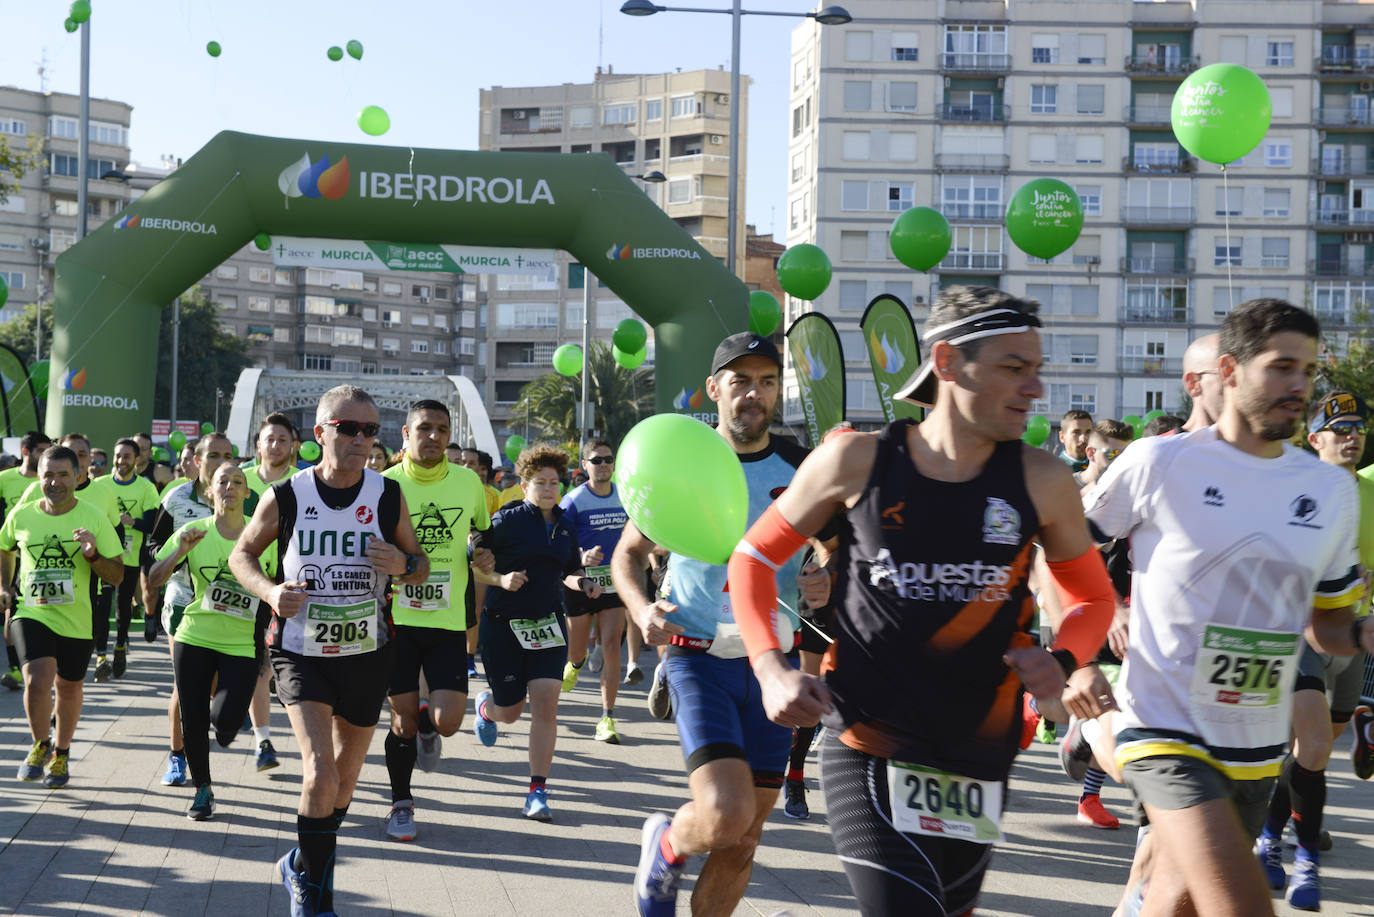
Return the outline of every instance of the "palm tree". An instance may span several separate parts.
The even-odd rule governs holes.
[[[610,348],[603,342],[594,342],[588,356],[589,400],[593,413],[593,429],[610,442],[617,444],[638,421],[654,413],[654,379],[652,371],[643,367],[627,370],[616,363]],[[532,440],[546,439],[571,447],[574,456],[578,453],[577,407],[581,396],[581,373],[571,378],[552,371],[524,386],[512,411],[512,417],[530,416]]]

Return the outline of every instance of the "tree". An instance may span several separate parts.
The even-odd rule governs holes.
[[[19,191],[19,182],[29,169],[36,167],[39,163],[44,139],[40,134],[29,138],[24,150],[18,150],[13,147],[6,136],[0,135],[0,203],[5,203],[8,199],[9,194]]]
[[[217,391],[231,392],[242,370],[253,364],[247,353],[247,342],[224,330],[219,323],[218,306],[208,300],[197,286],[181,296],[180,310],[178,394],[177,407],[178,419],[203,421],[215,419]],[[158,417],[170,417],[173,308],[167,307],[161,314],[154,413]]]
[[[0,325],[0,343],[9,347],[16,352],[27,367],[31,367],[35,357],[35,324],[37,309],[42,308],[43,334],[43,356],[47,357],[53,336],[53,311],[51,301],[36,305],[30,304],[25,306],[22,315]]]
[[[628,371],[616,363],[610,348],[603,342],[595,342],[588,357],[589,399],[593,412],[593,430],[612,443],[618,443],[639,420],[654,413],[654,381],[651,371],[642,367]],[[530,416],[531,440],[547,439],[571,448],[573,455],[579,454],[577,410],[581,394],[581,375],[566,377],[553,371],[523,386],[519,399],[512,409],[513,420]]]

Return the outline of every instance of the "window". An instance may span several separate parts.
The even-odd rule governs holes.
[[[667,199],[669,204],[689,203],[692,199],[693,178],[681,178],[668,181],[668,195]]]
[[[1216,187],[1216,201],[1215,216],[1241,216],[1243,211],[1243,187]]]
[[[303,341],[306,343],[322,343],[327,344],[332,343],[332,337],[331,330],[328,326],[314,325],[306,325],[304,328],[304,334]]]
[[[793,109],[792,116],[792,132],[791,136],[794,138],[801,136],[808,124],[806,104],[802,104]]]
[[[289,327],[275,326],[272,330],[272,340],[276,343],[290,343],[292,339],[292,331]]]
[[[412,340],[410,346],[410,352],[419,354],[429,353],[429,342],[425,340]]]
[[[845,36],[845,59],[851,61],[869,61],[873,59],[873,33],[869,31],[846,31]]]
[[[1095,316],[1098,312],[1098,290],[1097,286],[1058,284],[1028,284],[1026,288],[1026,297],[1041,302],[1043,313],[1050,314]]]
[[[237,308],[238,300],[236,295],[224,294],[213,297],[222,310],[234,310]]]
[[[1059,36],[1055,34],[1034,34],[1032,38],[1031,57],[1031,64],[1057,64],[1059,60]]]
[[[1098,363],[1099,342],[1097,336],[1089,334],[1083,335],[1048,334],[1042,336],[1042,353],[1046,363],[1062,365],[1081,365],[1092,366]]]
[[[888,158],[893,161],[916,161],[916,134],[905,132],[891,132],[889,136]]]
[[[1056,137],[1052,134],[1039,134],[1031,133],[1029,137],[1029,143],[1028,160],[1033,163],[1054,163],[1056,159]]]
[[[951,250],[945,261],[949,268],[1000,269],[1002,261],[1001,247],[1002,232],[1000,227],[975,226],[954,226],[953,231],[953,242]]]
[[[841,280],[839,291],[839,308],[844,311],[859,311],[865,309],[867,302],[867,285],[865,281],[859,280]]]
[[[289,286],[294,284],[294,272],[290,269],[275,269],[274,274],[274,283],[277,285],[285,285]]]
[[[569,126],[573,128],[589,128],[593,126],[594,109],[590,106],[579,106],[573,107],[569,110]],[[660,103],[660,115],[661,113],[661,101]]]
[[[78,157],[62,154],[52,154],[50,168],[52,174],[57,175],[76,177],[78,173]]]
[[[60,116],[51,116],[49,120],[49,134],[52,139],[70,139],[75,140],[79,138],[79,119]]]
[[[913,32],[893,32],[891,38],[891,61],[898,61],[917,62],[919,57],[918,34]]]
[[[1078,38],[1078,51],[1077,64],[1104,65],[1106,61],[1106,36],[1099,34],[1081,34]]]
[[[869,209],[869,183],[865,181],[841,181],[841,202],[842,210],[849,210],[860,211]]]
[[[841,260],[846,261],[867,261],[867,232],[861,231],[841,231]]]
[[[499,303],[497,310],[497,327],[502,329],[513,328],[558,328],[558,303]]]
[[[1264,142],[1264,165],[1271,167],[1291,167],[1291,140]]]
[[[342,313],[347,307],[337,304],[332,297],[306,296],[303,301],[302,312],[309,315],[321,315],[333,317]]]
[[[273,312],[276,314],[291,314],[294,312],[292,299],[283,297],[277,297],[273,299]]]
[[[1076,164],[1101,164],[1104,159],[1104,137],[1100,135],[1087,135],[1081,134],[1076,137],[1075,160]]]
[[[1273,117],[1279,117],[1288,118],[1293,117],[1293,89],[1288,87],[1270,87],[1269,90]]]
[[[871,102],[872,90],[870,81],[844,81],[844,111],[867,111],[871,109]]]
[[[888,109],[894,111],[917,111],[917,84],[913,82],[891,82],[888,87]]]
[[[0,118],[0,134],[8,134],[18,136],[23,136],[27,134],[27,125],[25,121],[18,119],[4,118]]]
[[[1294,42],[1290,40],[1268,40],[1266,47],[1266,66],[1285,67],[1292,67],[1294,63]]]
[[[218,279],[233,280],[237,280],[239,273],[237,265],[223,264],[216,268],[214,276]]]
[[[259,283],[270,283],[272,279],[272,269],[265,266],[249,266],[249,281]]]
[[[448,351],[447,342],[441,339],[434,342],[433,353],[441,355],[446,355]]]
[[[871,134],[867,131],[847,131],[843,133],[842,158],[846,160],[857,161],[866,161],[870,159],[871,143]]]
[[[1168,142],[1136,142],[1133,147],[1132,161],[1134,168],[1141,171],[1164,170],[1173,170],[1179,164],[1180,152],[1176,143]]]
[[[1080,198],[1081,207],[1085,216],[1100,216],[1102,212],[1101,207],[1101,200],[1102,190],[1101,186],[1088,186],[1078,185],[1075,189]]]
[[[1261,266],[1267,268],[1287,268],[1289,264],[1289,254],[1290,240],[1286,237],[1263,237],[1261,241]]]
[[[1099,115],[1103,114],[1105,109],[1105,86],[1098,84],[1078,85],[1076,97],[1077,105],[1077,114]]]
[[[1229,244],[1224,240],[1220,240],[1215,244],[1214,266],[1229,266],[1238,267],[1241,263],[1241,246],[1237,240],[1231,240],[1233,244]]]
[[[1290,214],[1290,190],[1283,188],[1265,188],[1263,200],[1263,217],[1270,217],[1287,218]]]
[[[16,271],[0,271],[0,279],[4,279],[6,283],[11,290],[21,290],[25,288],[26,276],[24,272]]]
[[[1002,216],[1001,181],[1000,177],[972,176],[954,176],[946,175],[943,182],[941,208],[944,217],[959,219],[1000,220]]]
[[[393,296],[400,296],[402,293],[402,284],[397,281],[388,281],[382,281],[382,291],[384,295]]]
[[[603,124],[607,125],[624,124],[633,124],[637,119],[637,103],[632,102],[628,103],[607,104],[603,110]]]
[[[887,189],[887,197],[886,210],[893,212],[904,211],[913,207],[914,189],[914,183],[889,183]]]
[[[412,284],[410,296],[418,298],[422,301],[428,301],[431,296],[431,290],[430,285]]]
[[[417,311],[411,314],[411,325],[427,327],[430,325],[430,316],[426,313]]]
[[[671,103],[671,118],[690,117],[700,114],[702,110],[701,99],[694,95],[672,97]]]
[[[465,356],[474,356],[474,340],[470,338],[459,338],[459,354]]]
[[[652,99],[645,102],[645,120],[650,121],[661,120],[663,113],[663,103],[661,99]]]
[[[383,337],[381,344],[383,353],[387,353],[394,354],[399,352],[400,343],[398,338],[387,338]]]
[[[1031,85],[1030,90],[1030,110],[1032,114],[1046,114],[1057,113],[1057,85]]]
[[[128,146],[127,128],[121,125],[108,122],[90,121],[88,127],[89,138],[90,142],[116,146]]]
[[[272,303],[271,298],[266,296],[250,296],[248,299],[248,310],[251,312],[270,312]]]

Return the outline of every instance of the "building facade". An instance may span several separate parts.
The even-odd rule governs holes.
[[[1234,304],[1258,296],[1277,296],[1307,307],[1321,319],[1329,347],[1340,349],[1374,287],[1374,161],[1366,162],[1374,132],[1374,5],[1355,2],[1256,3],[1245,0],[851,0],[854,23],[841,27],[800,26],[793,34],[788,244],[818,243],[834,262],[834,281],[814,305],[837,321],[845,348],[851,418],[881,420],[857,320],[873,296],[890,292],[910,305],[919,330],[935,293],[952,284],[990,285],[1042,302],[1045,396],[1033,408],[1054,420],[1073,407],[1103,418],[1181,408],[1181,357],[1190,339],[1213,330]],[[1260,75],[1270,92],[1274,112],[1268,134],[1255,150],[1224,170],[1191,157],[1172,136],[1169,112],[1174,92],[1194,69],[1216,62],[1242,63]],[[1086,216],[1082,233],[1072,249],[1046,262],[1017,251],[1005,234],[1004,217],[1009,197],[1029,179],[1058,177],[1077,190]],[[892,220],[916,204],[940,209],[954,230],[952,250],[926,275],[894,260],[886,239]],[[789,302],[789,319],[811,305]]]

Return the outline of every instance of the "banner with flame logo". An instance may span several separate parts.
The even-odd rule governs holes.
[[[844,359],[838,333],[829,318],[819,312],[807,312],[793,322],[786,335],[793,373],[796,381],[812,448],[819,446],[825,431],[844,420],[845,404],[845,382]]]
[[[916,405],[906,401],[894,401],[892,396],[917,370],[921,363],[920,347],[914,324],[906,307],[900,300],[889,294],[883,294],[873,299],[859,322],[869,354],[881,405],[887,422],[891,423],[900,417],[921,420],[924,411]]]

